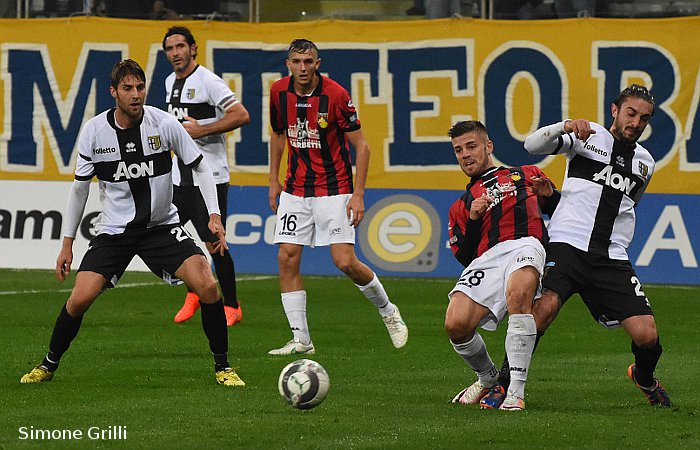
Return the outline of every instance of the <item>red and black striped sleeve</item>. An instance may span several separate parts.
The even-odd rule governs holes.
[[[476,220],[469,219],[469,212],[471,203],[473,199],[471,194],[468,190],[457,200],[452,205],[449,210],[449,223],[448,227],[449,235],[449,243],[454,256],[464,267],[468,267],[472,260],[477,257],[477,250],[481,237],[482,219]]]

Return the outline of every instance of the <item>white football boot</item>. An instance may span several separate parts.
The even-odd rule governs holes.
[[[476,382],[461,391],[452,399],[451,403],[458,404],[478,404],[483,397],[489,392],[491,388],[484,385],[478,380]]]
[[[307,343],[309,344],[304,344],[297,340],[293,339],[288,342],[283,346],[279,348],[270,350],[268,353],[270,355],[285,355],[302,354],[311,355],[315,354],[315,349],[312,342]]]
[[[395,311],[390,315],[382,318],[391,338],[392,343],[395,348],[401,348],[406,344],[408,337],[408,329],[402,318],[398,307],[395,307]]]

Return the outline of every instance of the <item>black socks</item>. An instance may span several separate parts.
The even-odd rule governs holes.
[[[228,338],[226,318],[223,306],[223,302],[220,298],[216,303],[208,304],[200,301],[203,330],[209,341],[210,350],[214,356],[216,370],[219,371],[229,366],[227,359],[228,345]]]
[[[52,334],[49,346],[49,351],[41,364],[49,370],[54,371],[57,369],[61,358],[68,349],[72,341],[77,335],[81,325],[83,317],[83,314],[77,318],[73,318],[67,311],[65,303],[56,321]]]
[[[636,370],[635,373],[635,380],[639,386],[653,388],[655,383],[654,378],[654,371],[662,353],[662,348],[658,336],[656,342],[651,348],[646,348],[638,347],[632,340],[631,349],[635,357]]]
[[[211,254],[219,284],[220,285],[224,300],[224,305],[235,308],[239,307],[238,306],[234,262],[228,250],[224,250],[224,256],[217,253]]]

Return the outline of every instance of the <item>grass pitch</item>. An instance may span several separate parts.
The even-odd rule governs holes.
[[[548,331],[535,354],[527,387],[525,412],[480,411],[477,407],[448,404],[453,395],[476,378],[452,349],[443,330],[446,295],[455,280],[383,278],[384,285],[401,310],[411,332],[405,349],[395,350],[376,311],[346,278],[307,277],[309,323],[317,353],[313,358],[327,369],[332,384],[326,401],[311,411],[298,411],[284,405],[277,391],[278,372],[295,357],[271,357],[266,352],[285,343],[290,337],[275,278],[240,277],[238,289],[243,309],[243,321],[229,329],[230,360],[247,384],[243,389],[217,386],[199,313],[187,323],[174,324],[172,318],[184,299],[184,288],[167,286],[148,273],[127,273],[119,287],[103,294],[87,314],[79,334],[50,384],[21,385],[18,378],[44,357],[55,318],[67,298],[74,276],[61,286],[48,271],[0,271],[0,303],[1,309],[0,352],[0,448],[46,447],[55,448],[409,448],[700,448],[699,351],[700,288],[644,286],[654,308],[664,351],[657,372],[676,406],[670,410],[651,407],[625,375],[632,358],[629,340],[622,330],[607,331],[594,322],[578,297],[571,299]],[[82,440],[21,439],[33,430],[81,430]],[[482,332],[493,358],[501,364],[505,325],[494,333]],[[126,430],[126,439],[91,440],[86,435],[89,428]]]

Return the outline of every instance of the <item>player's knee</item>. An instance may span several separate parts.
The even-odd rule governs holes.
[[[534,295],[534,292],[523,289],[519,289],[515,291],[509,291],[506,296],[506,301],[509,313],[512,314],[531,314]]]
[[[201,302],[208,303],[214,303],[218,300],[220,296],[218,291],[218,287],[215,280],[212,278],[203,282],[195,291],[199,297]]]
[[[633,338],[634,343],[641,348],[650,348],[655,346],[658,339],[658,335],[655,327],[648,327],[644,329],[637,332]]]
[[[76,318],[82,316],[89,308],[91,302],[87,302],[78,300],[71,298],[66,302],[66,310],[71,317]]]
[[[462,318],[456,317],[453,315],[447,315],[445,319],[445,323],[444,325],[446,333],[451,341],[457,343],[466,341],[473,335],[474,329],[469,325],[469,321]]]
[[[295,254],[281,250],[280,250],[278,254],[278,264],[281,270],[290,270],[298,266],[300,261],[300,257]]]
[[[349,275],[353,272],[355,265],[355,258],[350,255],[345,255],[341,256],[337,256],[333,258],[334,265],[342,272]]]

